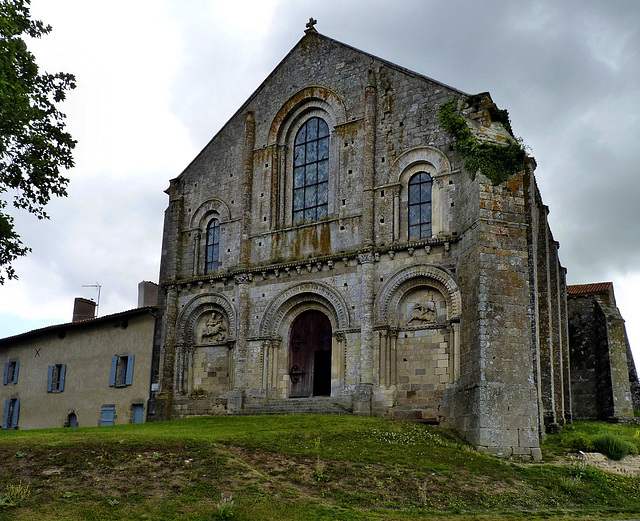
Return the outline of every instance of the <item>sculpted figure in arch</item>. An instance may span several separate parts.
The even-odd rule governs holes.
[[[214,311],[207,321],[205,327],[202,332],[202,338],[212,342],[215,341],[222,341],[226,340],[226,333],[227,329],[222,314]]]
[[[415,322],[420,323],[432,323],[436,322],[437,318],[437,314],[436,305],[434,301],[427,301],[424,305],[419,302],[415,303],[413,307],[412,315],[407,322],[407,325],[410,325]]]

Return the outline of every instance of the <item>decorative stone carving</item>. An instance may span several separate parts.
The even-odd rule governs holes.
[[[420,324],[427,323],[435,323],[437,320],[437,315],[436,304],[432,301],[427,301],[424,305],[419,302],[414,304],[413,309],[411,316],[407,322],[407,325],[412,325],[412,323],[416,323]]]
[[[369,263],[373,263],[374,261],[374,256],[373,252],[364,252],[358,254],[358,261],[362,264]]]
[[[240,274],[235,276],[235,283],[239,285],[242,284],[248,284],[253,281],[251,280],[253,279],[252,274],[248,273],[243,273],[245,274]]]
[[[208,320],[207,318],[206,324],[202,331],[202,337],[203,341],[214,342],[222,342],[226,340],[227,336],[227,327],[225,324],[224,318],[222,314],[214,311]]]
[[[211,342],[210,337],[203,337],[202,334],[206,329],[206,322],[217,314],[221,315],[225,328],[225,336],[224,340],[215,340],[216,343],[232,340],[235,336],[236,326],[236,316],[234,307],[228,299],[221,294],[213,293],[197,295],[184,307],[178,318],[177,337],[178,342],[185,344],[189,342],[194,342],[197,344],[202,341]]]
[[[325,283],[315,282],[311,283],[307,282],[290,287],[282,292],[272,300],[265,310],[261,322],[260,328],[261,336],[268,337],[278,337],[278,328],[284,317],[294,308],[306,303],[317,306],[312,309],[321,309],[326,312],[332,322],[332,328],[337,329],[345,329],[349,327],[349,315],[347,306],[342,297],[335,289]]]
[[[452,275],[443,269],[429,265],[416,265],[401,270],[387,280],[376,297],[376,320],[378,324],[399,325],[407,320],[407,315],[396,316],[399,304],[404,294],[418,287],[432,288],[442,294],[446,303],[446,316],[442,316],[442,320],[454,320],[460,317],[462,305],[461,293]],[[426,294],[417,301],[432,300]]]

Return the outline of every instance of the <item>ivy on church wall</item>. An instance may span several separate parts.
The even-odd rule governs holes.
[[[510,139],[507,143],[501,144],[485,141],[479,141],[473,134],[464,117],[459,114],[459,102],[456,97],[440,105],[438,116],[439,125],[454,136],[455,146],[464,160],[464,166],[473,180],[479,169],[491,181],[493,185],[497,185],[507,180],[514,174],[524,169],[525,162],[527,155],[525,147],[521,139],[517,138]],[[500,113],[500,121],[511,134],[511,129],[508,112],[503,109]]]

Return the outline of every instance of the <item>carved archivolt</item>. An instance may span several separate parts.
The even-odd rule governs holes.
[[[402,174],[415,164],[423,164],[427,163],[434,166],[435,170],[433,176],[445,175],[451,172],[451,166],[449,160],[445,154],[437,148],[428,146],[424,146],[408,150],[399,156],[394,162],[392,166],[392,175],[399,181]]]
[[[270,144],[277,143],[283,144],[286,139],[290,126],[305,112],[312,107],[320,110],[326,113],[326,117],[331,127],[346,121],[346,114],[344,104],[336,92],[323,86],[309,86],[295,93],[280,109],[271,124],[268,141]]]
[[[349,316],[346,304],[340,294],[327,284],[316,282],[314,283],[303,283],[290,287],[279,294],[266,308],[260,326],[260,336],[265,337],[276,337],[280,336],[281,325],[285,319],[293,314],[297,315],[305,311],[313,309],[324,312],[330,320],[334,331],[338,329],[347,329],[349,325]]]
[[[207,293],[196,296],[184,307],[179,316],[176,335],[178,343],[183,344],[197,343],[197,339],[201,338],[203,342],[220,342],[235,339],[237,323],[235,310],[231,303],[223,295],[216,293]]]
[[[409,292],[421,287],[433,288],[443,295],[446,303],[446,320],[456,320],[460,318],[461,310],[461,293],[457,284],[451,274],[441,268],[429,265],[418,265],[406,268],[398,272],[389,279],[378,294],[375,302],[376,320],[377,324],[397,326],[402,322],[406,322],[406,318],[397,316],[400,301]],[[420,310],[416,310],[416,316],[421,316],[426,319],[429,312],[423,310],[424,315],[419,315]],[[426,320],[416,320],[416,322],[427,322]]]
[[[199,206],[193,214],[190,224],[191,229],[196,229],[204,230],[213,216],[217,217],[222,222],[229,221],[231,217],[230,210],[227,204],[221,200],[216,198],[211,199],[206,201]]]

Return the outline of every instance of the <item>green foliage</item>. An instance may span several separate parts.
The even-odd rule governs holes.
[[[230,493],[229,495],[222,494],[221,498],[216,505],[217,511],[216,513],[218,518],[222,520],[228,520],[234,518],[234,502],[233,497]]]
[[[630,443],[622,437],[610,432],[605,432],[592,438],[594,449],[599,452],[614,460],[620,460],[629,454],[629,452],[635,449],[637,451]]]
[[[591,452],[594,450],[594,446],[592,438],[587,434],[583,432],[575,432],[566,437],[565,445],[574,451]]]
[[[439,124],[447,131],[454,135],[455,146],[465,161],[464,166],[473,180],[479,169],[495,186],[507,180],[512,176],[524,168],[527,155],[524,145],[520,139],[512,139],[506,144],[500,144],[479,141],[472,133],[464,117],[459,114],[458,107],[458,99],[454,98],[440,106],[438,117]],[[507,112],[504,110],[499,113],[501,122],[510,133],[511,127]]]
[[[0,507],[16,507],[21,505],[24,501],[30,497],[31,493],[31,489],[30,485],[23,485],[21,480],[18,484],[9,484],[7,485],[5,494],[0,496]]]
[[[17,277],[11,263],[17,258],[25,255],[31,250],[24,246],[14,227],[14,218],[6,212],[8,203],[4,194],[11,193],[13,197],[13,206],[33,214],[39,219],[49,218],[43,208],[53,196],[66,196],[67,180],[59,171],[73,166],[72,150],[76,143],[64,129],[64,116],[55,105],[65,100],[67,90],[75,88],[75,76],[64,73],[40,73],[34,57],[27,48],[25,37],[38,38],[49,33],[52,28],[42,22],[30,19],[30,0],[3,0],[0,4],[0,197],[0,285],[7,278],[11,279]]]

